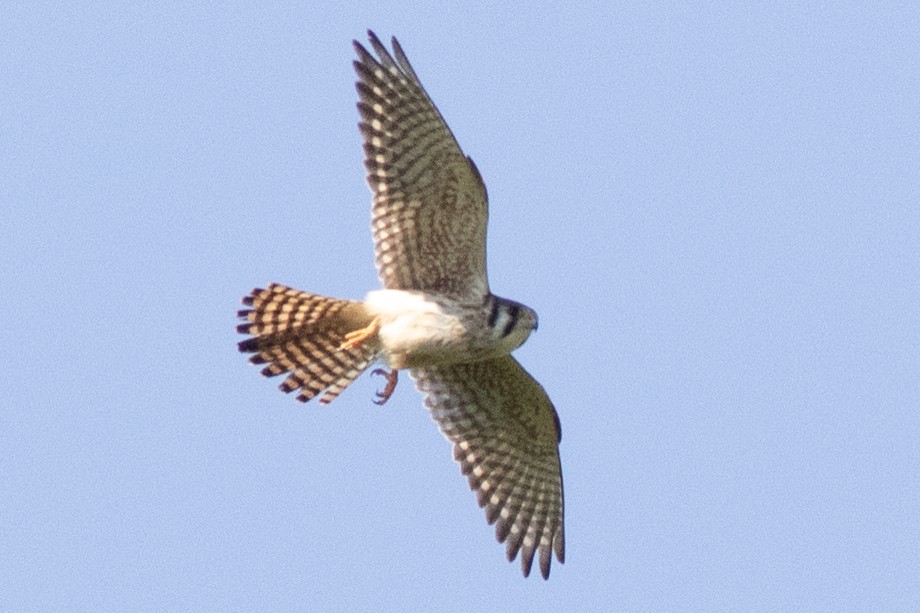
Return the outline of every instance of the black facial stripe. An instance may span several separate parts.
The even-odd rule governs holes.
[[[520,313],[520,307],[516,305],[511,305],[509,308],[509,319],[504,328],[502,333],[502,337],[508,336],[514,328],[518,320]]]
[[[491,298],[492,302],[491,306],[491,310],[488,319],[488,324],[489,328],[493,328],[495,325],[498,317],[499,311],[499,303],[497,299]]]

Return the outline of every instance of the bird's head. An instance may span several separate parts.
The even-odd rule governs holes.
[[[532,331],[536,330],[538,326],[538,316],[533,309],[515,301],[496,297],[495,302],[489,314],[489,324],[498,346],[502,351],[510,352],[524,343]]]

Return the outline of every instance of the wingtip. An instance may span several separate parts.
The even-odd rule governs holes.
[[[564,534],[560,529],[560,533],[558,534],[554,543],[554,549],[557,559],[561,564],[565,564],[565,549]]]
[[[526,559],[525,561],[525,556],[522,556],[521,561],[522,573],[525,578],[529,577],[531,570],[531,565],[527,564]]]
[[[524,577],[529,577],[533,564],[535,549],[532,547],[528,547],[524,546],[521,551],[521,566]]]

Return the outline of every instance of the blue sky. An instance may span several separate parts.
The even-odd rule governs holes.
[[[920,606],[920,113],[920,11],[891,3],[769,4],[575,3],[568,8],[394,3],[318,9],[307,4],[13,3],[0,22],[0,263],[6,358],[0,385],[0,609],[7,611],[594,610],[917,610]],[[515,355],[546,387],[562,418],[568,554],[547,583],[508,564],[439,432],[406,377],[385,408],[370,402],[380,381],[364,376],[330,406],[294,403],[236,352],[235,315],[241,295],[270,281],[353,299],[376,287],[350,46],[370,26],[386,39],[395,34],[464,148],[481,169],[490,193],[489,267],[493,290],[536,308],[542,326]]]

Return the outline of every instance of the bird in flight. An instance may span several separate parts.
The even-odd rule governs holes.
[[[526,305],[491,294],[486,268],[487,191],[476,165],[463,152],[394,37],[391,53],[371,30],[368,34],[373,54],[355,40],[358,105],[368,182],[372,192],[372,227],[376,265],[383,288],[369,292],[362,302],[326,297],[271,283],[244,296],[238,331],[251,336],[238,345],[268,377],[287,374],[279,388],[305,402],[319,396],[319,403],[328,404],[373,363],[381,362],[389,368],[372,371],[386,376],[386,385],[376,401],[383,405],[395,389],[399,370],[408,370],[441,432],[453,445],[454,455],[505,550],[510,562],[520,553],[523,574],[527,576],[537,553],[542,577],[549,577],[552,555],[564,563],[564,520],[563,487],[558,447],[561,434],[558,416],[543,387],[510,355],[537,327],[537,314]]]

